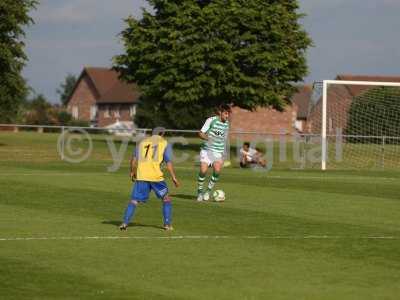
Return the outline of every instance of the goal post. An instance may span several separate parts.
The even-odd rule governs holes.
[[[321,146],[322,144],[321,151],[321,168],[322,170],[326,170],[327,153],[327,91],[328,83],[327,81],[323,81],[323,85],[322,106],[322,126],[321,131],[322,129],[321,136],[322,140],[321,141]]]
[[[385,151],[390,153],[390,165],[400,168],[400,82],[357,81],[337,80],[325,80],[317,84],[317,88],[322,90],[317,93],[319,99],[314,99],[310,104],[308,125],[311,133],[321,133],[321,170],[329,169],[330,158],[329,153],[330,149],[329,144],[342,138],[343,144],[335,147],[342,147],[341,151],[347,156],[348,166],[357,168],[363,164],[367,165],[384,167],[385,159]],[[346,167],[345,162],[341,167]]]

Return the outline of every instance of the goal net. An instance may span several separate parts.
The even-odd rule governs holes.
[[[314,85],[313,97],[310,103],[307,125],[308,133],[321,135],[321,162],[314,165],[324,169],[400,169],[400,83],[388,82],[378,82],[331,80],[325,80]]]

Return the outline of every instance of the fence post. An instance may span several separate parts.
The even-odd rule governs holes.
[[[304,134],[302,137],[302,140],[300,144],[300,163],[301,161],[300,169],[304,169],[306,168],[307,160],[307,138]]]

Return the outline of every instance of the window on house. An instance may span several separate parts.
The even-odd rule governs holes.
[[[328,128],[329,132],[333,132],[333,122],[332,118],[329,118],[329,130]]]
[[[92,105],[90,108],[90,118],[91,120],[95,120],[97,115],[97,107],[96,105]]]
[[[109,118],[110,116],[110,110],[108,106],[105,106],[104,109],[104,116],[105,118]]]
[[[132,105],[131,107],[130,105],[130,115],[132,118],[135,114],[136,116],[136,105]]]
[[[301,132],[303,131],[303,122],[300,120],[296,120],[295,123],[295,128]]]
[[[120,116],[120,107],[119,106],[115,106],[114,109],[114,116],[115,118],[119,118]]]
[[[79,117],[79,111],[78,106],[74,105],[73,107],[72,105],[72,116],[74,119],[78,119]]]

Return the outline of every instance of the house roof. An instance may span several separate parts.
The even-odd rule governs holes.
[[[306,119],[308,115],[309,105],[309,104],[311,97],[312,91],[312,87],[308,85],[304,85],[304,86],[299,87],[297,92],[292,96],[291,101],[293,103],[297,105],[298,109],[297,114],[297,118],[300,119]]]
[[[340,99],[351,99],[362,94],[368,90],[374,87],[373,85],[331,85],[328,90],[328,98]],[[340,74],[336,76],[335,80],[352,81],[359,81],[382,82],[400,82],[400,76],[383,76],[361,75]],[[323,100],[321,96],[317,102],[312,104],[309,111],[312,111],[316,108],[318,103]]]
[[[85,67],[82,72],[74,88],[74,91],[86,74],[89,79],[93,84],[93,85],[97,93],[96,98],[96,103],[134,103],[138,102],[140,95],[139,89],[136,84],[129,84],[119,79],[119,73],[113,69],[96,67]],[[72,91],[70,98],[74,93]]]

